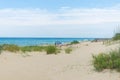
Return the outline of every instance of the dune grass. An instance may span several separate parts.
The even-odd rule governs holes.
[[[45,50],[46,50],[47,54],[57,54],[58,52],[58,48],[55,46],[50,46],[52,45],[48,46],[47,46]]]
[[[20,50],[25,53],[25,52],[29,52],[36,51],[40,52],[45,50],[45,47],[43,46],[22,46],[24,47],[20,47]]]
[[[2,50],[2,45],[0,45],[0,53],[1,55],[3,48]]]
[[[118,33],[116,33],[113,38],[113,40],[120,40],[120,32]]]
[[[16,52],[20,50],[20,47],[16,45],[12,44],[3,44],[1,47],[3,48],[1,49],[5,51]]]
[[[120,48],[117,50],[115,50],[108,53],[110,54],[102,53],[98,55],[93,55],[93,64],[95,68],[97,71],[101,71],[105,69],[109,69],[114,70],[114,69],[118,71],[120,71]],[[116,33],[112,39],[105,42],[104,44],[110,45],[113,44],[117,44],[115,43],[119,44],[120,42],[120,33]]]
[[[70,43],[71,44],[79,44],[79,41],[75,40]]]
[[[15,53],[18,53],[16,52],[21,53],[34,52],[43,52],[43,51],[47,53],[45,54],[55,54],[60,53],[62,49],[61,48],[54,45],[42,46],[37,46],[39,45],[33,46],[20,46],[12,44],[2,44],[4,45],[0,45],[0,53],[3,51],[7,51]],[[65,53],[68,54],[70,54],[72,50],[72,48],[68,47],[65,48]]]
[[[120,48],[117,50],[115,50],[108,53],[110,54],[102,53],[98,55],[93,55],[93,64],[95,68],[97,71],[101,71],[105,69],[108,69],[120,71]]]
[[[45,49],[45,47],[43,46],[19,46],[12,44],[4,44],[0,46],[3,48],[0,48],[4,51],[17,52],[21,51],[24,52],[38,51],[41,51]]]
[[[3,50],[4,51],[14,52],[15,53],[20,51],[24,53],[29,52],[35,52],[33,51],[38,52],[46,51],[47,54],[56,54],[60,52],[58,48],[55,46],[50,46],[52,45],[48,46],[19,46],[12,44],[2,44],[4,45],[0,45],[0,54]]]

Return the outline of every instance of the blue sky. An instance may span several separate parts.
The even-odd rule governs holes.
[[[61,7],[66,6],[74,8],[89,8],[100,7],[98,8],[110,7],[119,3],[120,3],[120,0],[1,0],[0,3],[0,7],[3,8],[40,8],[44,9],[44,8],[52,10],[57,9]]]
[[[114,34],[114,30],[118,25],[119,27],[120,19],[120,0],[0,0],[0,37],[112,37]]]

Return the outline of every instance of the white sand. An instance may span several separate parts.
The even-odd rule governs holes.
[[[47,55],[43,52],[44,53],[36,53],[34,52],[30,54],[32,56],[24,57],[19,54],[16,54],[8,52],[3,52],[0,56],[0,80],[120,80],[120,73],[115,71],[105,70],[102,72],[98,72],[94,71],[94,67],[92,65],[92,54],[97,54],[101,52],[110,51],[111,49],[115,49],[118,45],[114,45],[108,46],[102,45],[102,43],[100,42],[94,43],[87,42],[77,45],[72,46],[75,48],[73,52],[70,54],[64,54],[64,52],[57,55]]]

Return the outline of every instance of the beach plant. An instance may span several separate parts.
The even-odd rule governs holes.
[[[20,50],[25,53],[26,52],[31,52],[32,51],[29,46],[23,46],[25,47],[21,47]]]
[[[40,52],[44,50],[46,48],[43,46],[24,46],[20,48],[21,51],[25,53],[26,52],[39,51]]]
[[[76,40],[75,40],[70,43],[72,44],[78,44],[80,42]]]
[[[114,69],[118,71],[120,71],[120,47],[118,50],[114,50],[108,53],[109,54],[105,53],[101,53],[97,55],[93,55],[93,64],[95,68],[97,71],[101,71],[105,69],[109,69],[113,70]]]
[[[115,33],[113,37],[113,40],[120,40],[120,27],[119,26],[115,29]]]
[[[55,54],[60,53],[60,49],[59,49],[55,46],[50,46],[52,45],[48,46],[19,46],[12,44],[4,44],[0,46],[0,53],[2,50],[12,52],[17,52],[22,51],[23,53],[28,52],[36,51],[34,52],[39,51],[37,52],[46,51],[47,53],[48,54]]]
[[[3,49],[2,45],[0,45],[0,54],[1,54]]]
[[[46,48],[43,46],[32,46],[32,50],[35,51],[40,51],[40,52],[44,50]]]
[[[120,40],[120,33],[116,33],[113,38],[113,40]]]
[[[46,50],[47,54],[57,54],[58,49],[56,48],[58,47],[54,46],[50,45],[51,46],[47,46],[45,50]]]
[[[18,52],[20,50],[19,46],[12,44],[3,44],[2,47],[3,50],[13,52]]]
[[[73,49],[69,47],[65,49],[65,53],[70,54],[72,50]]]
[[[98,71],[102,71],[102,70],[107,68],[108,64],[109,55],[102,53],[100,53],[100,54],[96,56],[94,54],[93,56],[93,60],[94,58],[93,63],[93,64],[96,70]]]

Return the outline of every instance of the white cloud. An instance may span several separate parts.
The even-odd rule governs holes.
[[[44,24],[50,20],[51,20],[51,17],[53,16],[49,16],[46,12],[46,11],[38,9],[32,10],[34,9],[28,10],[30,9],[26,10],[28,9],[3,9],[1,10],[0,11],[0,25],[6,26],[10,25],[8,26],[15,26],[13,25],[17,26],[15,25],[22,26],[30,25],[28,26],[33,25],[40,25]]]
[[[37,9],[0,9],[0,36],[39,36],[49,36],[68,37],[73,37],[71,36],[78,37],[99,37],[97,36],[104,37],[111,37],[113,34],[113,32],[112,32],[114,28],[120,21],[120,10],[117,8],[111,8],[97,9],[99,8],[83,9],[66,7],[62,7],[60,10],[59,8],[57,12],[51,12],[47,10]]]
[[[36,9],[0,9],[0,25],[5,26],[32,26],[49,25],[58,25],[62,24],[60,25],[69,24],[93,24],[109,22],[120,22],[120,10],[118,9],[98,9],[94,8],[90,9],[75,9],[63,7],[66,9],[62,10],[61,10],[55,13],[54,12],[50,12],[46,10]]]

